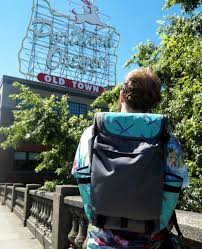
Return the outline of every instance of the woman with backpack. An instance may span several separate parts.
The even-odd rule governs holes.
[[[145,249],[170,248],[182,248],[180,240],[169,231],[173,224],[176,225],[180,238],[181,234],[177,224],[174,210],[179,196],[180,189],[189,185],[189,179],[186,165],[184,163],[181,145],[173,135],[164,136],[167,129],[164,116],[156,114],[150,114],[150,110],[158,104],[161,98],[161,85],[160,80],[156,74],[147,68],[141,68],[131,72],[127,75],[120,94],[117,109],[120,113],[109,113],[97,115],[97,125],[87,128],[82,135],[75,157],[72,173],[78,181],[80,191],[83,202],[86,215],[89,221],[87,248],[92,249],[132,248]],[[145,213],[139,215],[146,218],[144,222],[142,218],[138,219],[138,211],[135,211],[135,219],[131,215],[130,210],[138,210],[138,205],[136,205],[139,199],[144,203],[148,203],[143,207]],[[128,185],[128,190],[121,194],[115,199],[116,194],[122,191],[122,187]],[[130,166],[127,182],[127,173],[123,179],[128,165],[133,165],[132,170]],[[107,196],[111,189],[115,189],[114,196]],[[152,219],[147,217],[153,217],[160,211],[159,219]],[[151,187],[155,189],[156,193],[143,193],[149,191]],[[132,154],[130,163],[125,163],[128,159],[128,154]],[[130,190],[135,186],[139,186],[136,191]],[[166,158],[162,164],[159,158]],[[166,210],[166,204],[173,208]],[[129,204],[124,205],[130,197]],[[154,203],[161,201],[160,206]],[[155,149],[159,146],[161,152]],[[137,151],[142,151],[135,157]],[[133,187],[133,177],[136,182]],[[140,174],[137,170],[142,167]],[[146,155],[142,155],[149,149]],[[159,180],[163,177],[163,183]],[[121,211],[121,205],[125,211]],[[129,150],[134,146],[133,151]],[[111,159],[106,158],[107,154]],[[160,231],[156,231],[158,226]],[[157,206],[158,211],[154,210]],[[151,210],[152,215],[148,214]],[[151,163],[156,160],[157,163]],[[133,174],[129,172],[138,172]],[[153,154],[154,149],[157,151]],[[144,166],[144,162],[148,160]],[[106,179],[110,179],[108,183]],[[174,205],[170,205],[172,201]]]

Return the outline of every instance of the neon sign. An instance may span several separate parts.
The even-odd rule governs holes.
[[[53,9],[48,0],[33,0],[33,10],[25,38],[23,40],[19,55],[20,72],[24,74],[30,78],[34,78],[41,73],[49,75],[57,75],[58,77],[71,79],[73,81],[78,82],[89,83],[105,87],[109,85],[112,86],[116,84],[116,67],[117,57],[115,52],[119,42],[119,35],[114,28],[108,25],[106,20],[101,20],[101,15],[98,11],[98,8],[89,0],[66,0],[69,2],[67,15]]]

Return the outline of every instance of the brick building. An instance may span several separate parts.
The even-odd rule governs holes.
[[[69,109],[71,113],[77,115],[82,114],[86,114],[88,110],[90,105],[103,89],[89,84],[85,85],[85,83],[80,82],[73,82],[72,87],[65,87],[56,83],[61,83],[59,78],[52,79],[52,84],[47,84],[51,77],[47,77],[44,82],[32,81],[28,80],[4,75],[1,81],[0,86],[0,126],[9,126],[13,121],[12,110],[14,110],[17,103],[9,98],[10,94],[16,93],[17,89],[12,86],[12,82],[17,81],[28,86],[36,93],[38,93],[42,96],[49,96],[52,94],[56,95],[59,97],[65,94],[69,94]],[[51,178],[51,174],[37,174],[34,172],[34,168],[37,164],[36,155],[42,151],[43,151],[48,149],[44,147],[36,144],[23,144],[15,150],[11,149],[4,150],[0,149],[0,182],[11,182],[36,183],[40,183],[45,179]],[[0,141],[3,141],[2,135]]]

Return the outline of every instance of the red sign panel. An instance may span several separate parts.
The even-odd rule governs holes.
[[[99,94],[103,92],[104,92],[104,88],[99,86],[90,84],[64,78],[50,75],[41,73],[39,73],[37,77],[38,80],[44,83],[50,84],[57,85],[68,88],[78,89],[78,90],[86,92],[95,94]]]

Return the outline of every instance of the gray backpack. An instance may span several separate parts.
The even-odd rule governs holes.
[[[167,120],[164,116],[159,114],[131,113],[96,113],[93,128],[93,137],[89,146],[91,153],[91,164],[88,178],[84,178],[79,182],[81,187],[89,180],[90,188],[90,201],[87,201],[90,207],[92,224],[100,228],[135,231],[139,233],[150,234],[160,231],[160,218],[162,206],[166,159],[166,146],[169,136],[167,132]]]

